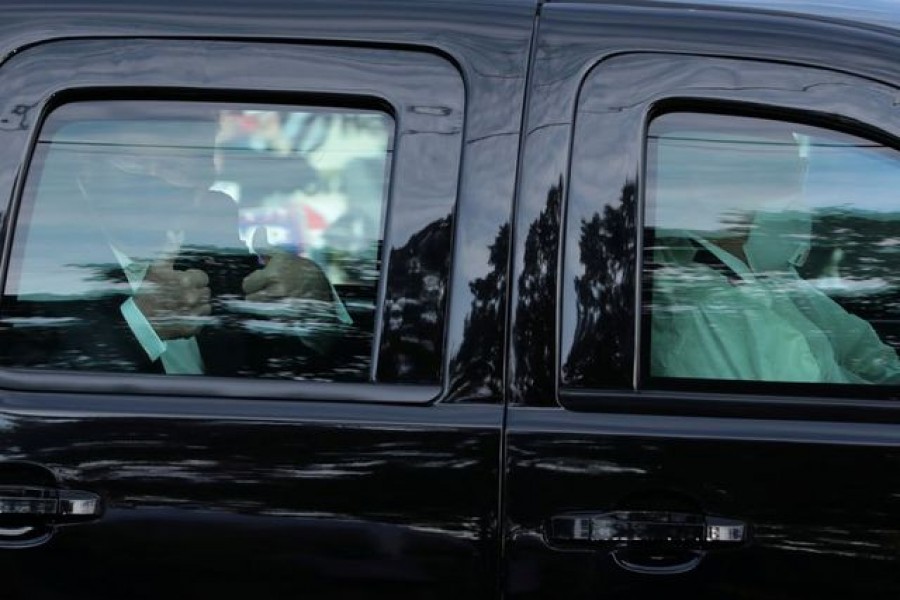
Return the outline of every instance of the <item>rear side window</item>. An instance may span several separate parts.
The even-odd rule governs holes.
[[[652,378],[820,383],[893,384],[900,381],[900,214],[900,154],[880,143],[852,135],[785,121],[709,114],[670,113],[653,120],[648,130],[645,229],[643,322],[645,371]]]
[[[380,110],[134,101],[69,103],[50,114],[42,129],[25,182],[2,305],[2,361],[5,366],[51,369],[364,381],[370,379],[375,311],[393,139],[393,118]]]

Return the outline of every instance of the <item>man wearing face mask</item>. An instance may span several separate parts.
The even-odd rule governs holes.
[[[81,151],[73,161],[76,187],[91,226],[79,229],[92,239],[91,247],[104,249],[114,261],[104,276],[124,293],[95,300],[89,313],[98,315],[85,334],[65,336],[53,351],[70,354],[75,345],[83,357],[106,353],[101,365],[130,365],[127,370],[162,373],[231,375],[270,374],[269,359],[285,363],[305,357],[312,360],[330,346],[334,331],[351,322],[343,304],[319,267],[309,259],[267,248],[253,256],[238,235],[237,207],[229,196],[209,190],[214,178],[212,155],[216,122],[196,116],[163,113],[158,120],[124,121],[92,123],[76,135]],[[268,317],[283,317],[287,333],[275,339],[252,335],[247,330],[248,315],[233,307],[251,305]],[[335,327],[299,326],[310,321]],[[80,310],[77,318],[82,321],[88,318],[88,311]]]
[[[757,142],[750,157],[741,151],[749,143],[707,134],[692,139],[689,150],[678,157],[679,177],[690,182],[679,187],[697,202],[702,189],[716,189],[723,197],[705,202],[711,206],[734,202],[737,207],[721,220],[729,222],[726,231],[658,230],[652,275],[651,376],[765,381],[876,384],[900,381],[900,362],[894,349],[883,343],[868,322],[848,312],[796,273],[806,259],[811,237],[811,215],[801,198],[805,169],[805,137],[794,135]],[[658,160],[674,159],[661,149]],[[672,201],[660,190],[658,202]]]

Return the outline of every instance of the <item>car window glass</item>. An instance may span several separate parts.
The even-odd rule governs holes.
[[[2,305],[2,361],[5,366],[122,372],[299,378],[345,381],[368,380],[371,361],[374,318],[393,131],[393,118],[378,110],[124,101],[71,103],[51,113],[43,126],[25,183]]]
[[[900,155],[877,142],[821,128],[775,120],[707,114],[670,113],[653,120],[648,130],[644,268],[645,278],[644,328],[649,346],[646,353],[650,377],[818,383],[886,384],[900,381],[900,305],[897,301],[900,269]]]

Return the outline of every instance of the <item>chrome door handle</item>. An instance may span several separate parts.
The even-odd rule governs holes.
[[[682,542],[708,545],[741,543],[746,540],[747,528],[745,524],[737,520],[686,513],[658,511],[614,511],[601,513],[571,513],[552,518],[548,538],[552,541],[595,542],[678,543]]]
[[[749,541],[749,526],[738,520],[690,513],[661,511],[625,511],[576,512],[559,515],[551,518],[545,531],[546,540],[550,545],[608,550],[617,564],[628,571],[657,574],[674,574],[689,571],[696,567],[708,551],[738,547]]]
[[[54,526],[85,522],[97,519],[102,515],[103,506],[99,495],[84,491],[36,486],[23,486],[1,485],[0,490],[0,547],[28,547],[42,543],[51,537]]]
[[[93,493],[75,490],[33,487],[0,486],[0,519],[12,517],[36,517],[53,521],[57,523],[81,520],[87,518],[99,516],[102,512],[100,497]]]

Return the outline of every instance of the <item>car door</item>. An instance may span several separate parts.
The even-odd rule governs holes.
[[[487,308],[501,304],[532,8],[527,5],[413,9],[399,4],[368,10],[364,27],[351,3],[307,4],[294,11],[265,3],[209,17],[209,6],[185,4],[176,26],[151,8],[126,5],[104,12],[74,3],[49,17],[23,9],[10,12],[0,77],[4,93],[0,158],[5,206],[2,380],[0,384],[0,565],[6,598],[156,598],[164,596],[365,597],[492,597],[498,582],[499,475],[503,322],[489,332],[467,285],[486,280],[476,299]],[[188,332],[166,337],[141,294],[183,280],[187,271],[204,272],[187,301],[198,310]],[[297,306],[257,296],[247,278],[271,271],[273,263],[306,266],[327,279],[323,295],[300,294]],[[480,15],[503,16],[495,30],[465,25]]]
[[[647,598],[651,597],[736,598],[889,597],[897,594],[898,441],[894,268],[900,128],[896,107],[898,37],[821,19],[716,9],[547,4],[541,14],[525,137],[514,256],[505,502],[506,594],[511,598]]]

